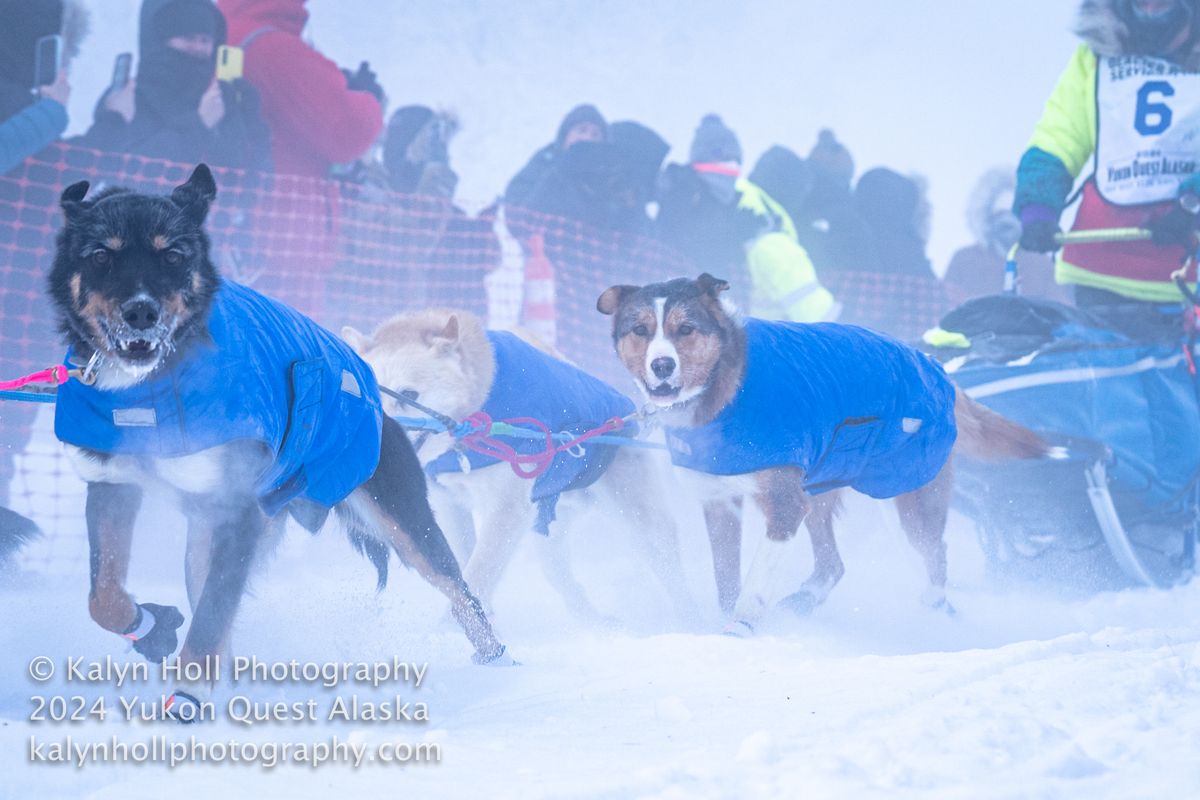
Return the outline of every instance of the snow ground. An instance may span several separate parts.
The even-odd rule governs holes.
[[[356,692],[362,697],[426,702],[429,723],[267,724],[249,730],[224,722],[180,728],[159,723],[87,722],[67,727],[28,723],[31,693],[79,691],[54,681],[39,688],[25,676],[34,655],[138,658],[87,619],[84,576],[19,575],[0,590],[0,775],[0,798],[158,798],[168,793],[184,797],[314,798],[382,791],[402,797],[493,798],[1059,798],[1188,797],[1200,786],[1200,621],[1200,583],[1169,591],[1132,590],[1074,599],[988,586],[972,534],[961,524],[950,537],[953,620],[921,608],[922,569],[882,505],[857,502],[839,529],[848,574],[827,603],[809,619],[771,618],[760,636],[746,641],[720,636],[703,530],[694,507],[680,503],[688,578],[706,610],[704,619],[681,625],[666,609],[665,596],[634,552],[630,533],[599,519],[572,530],[572,563],[595,603],[613,622],[600,629],[573,620],[543,579],[530,536],[497,593],[494,621],[522,667],[475,668],[465,639],[444,618],[441,598],[411,574],[396,569],[390,587],[377,597],[371,571],[332,529],[315,538],[292,530],[243,607],[235,633],[234,650],[269,660],[407,660],[431,663],[426,684]],[[27,763],[28,737],[141,740],[164,730],[173,739],[315,742],[334,734],[368,744],[392,741],[439,743],[443,762],[434,765],[297,767],[117,765],[57,766]],[[183,604],[178,521],[162,515],[155,530],[141,531],[130,585],[140,599]],[[236,690],[262,700],[306,700],[314,693],[306,687],[259,685]],[[798,580],[811,560],[803,537],[791,553]],[[84,695],[116,701],[117,690],[85,687]]]

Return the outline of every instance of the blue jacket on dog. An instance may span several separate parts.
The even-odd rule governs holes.
[[[104,390],[72,380],[58,388],[54,433],[63,442],[104,453],[168,457],[185,456],[237,440],[249,439],[265,443],[276,458],[255,485],[265,513],[275,514],[294,498],[303,497],[329,509],[373,475],[380,455],[382,416],[377,385],[371,369],[343,342],[301,314],[244,286],[224,280],[216,295],[208,322],[209,339],[196,342],[168,372],[157,371],[128,389]]]
[[[804,469],[806,491],[815,494],[846,485],[875,498],[887,498],[915,490],[934,478],[947,460],[956,437],[955,389],[938,364],[923,354],[887,336],[860,327],[827,323],[801,324],[748,319],[745,324],[747,355],[745,380],[732,402],[710,423],[699,428],[668,428],[667,442],[674,464],[716,475],[742,474],[779,466],[795,466]]]
[[[625,417],[635,410],[632,401],[608,385],[566,362],[548,355],[508,332],[488,331],[487,336],[494,353],[496,365],[494,382],[481,410],[497,421],[519,417],[530,417],[545,423],[552,431],[580,434],[614,417]],[[567,453],[558,453],[549,469],[535,480],[531,498],[539,507],[539,517],[535,529],[547,535],[558,497],[563,491],[588,487],[603,475],[616,453],[616,445],[583,444],[584,455],[577,457]],[[448,452],[426,465],[426,473],[432,477],[442,473],[461,471],[456,452]],[[532,439],[497,436],[501,440],[523,454],[544,452],[545,438]],[[472,469],[500,463],[497,459],[472,451],[465,452]]]

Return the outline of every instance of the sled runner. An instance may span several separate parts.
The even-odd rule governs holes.
[[[976,522],[990,569],[999,576],[1056,580],[1087,587],[1139,585],[1167,586],[1187,580],[1192,574],[1200,504],[1200,404],[1194,364],[1196,344],[1180,342],[1139,342],[1107,328],[1083,311],[1056,303],[1006,294],[974,299],[945,316],[933,349],[957,383],[970,396],[1003,415],[1033,429],[1066,450],[1067,459],[983,465],[964,460],[958,464],[956,506]]]

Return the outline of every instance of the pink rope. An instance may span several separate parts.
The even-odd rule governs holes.
[[[0,391],[18,390],[31,384],[50,384],[56,387],[66,383],[69,378],[68,368],[62,364],[57,366],[44,370],[10,381],[0,381]]]

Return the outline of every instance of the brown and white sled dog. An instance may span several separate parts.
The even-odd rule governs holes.
[[[94,386],[72,380],[60,388],[54,429],[87,486],[86,517],[91,561],[90,614],[100,626],[133,640],[136,651],[156,661],[173,655],[184,616],[173,606],[136,602],[125,586],[135,523],[145,493],[164,494],[187,518],[186,586],[193,616],[178,660],[196,664],[227,649],[229,631],[255,562],[282,528],[288,512],[315,532],[332,507],[347,524],[352,540],[375,564],[383,587],[390,550],[447,596],[481,663],[496,661],[504,654],[479,603],[468,588],[428,504],[424,477],[409,441],[397,424],[383,417],[370,369],[336,337],[280,303],[221,278],[211,260],[204,221],[217,190],[210,170],[203,164],[168,197],[111,189],[87,199],[87,182],[71,185],[61,195],[65,219],[49,281],[50,295],[73,360],[94,370]]]
[[[465,311],[435,309],[395,316],[369,336],[347,327],[342,335],[372,367],[381,385],[406,394],[457,421],[494,403],[511,403],[492,394],[494,385],[517,395],[509,415],[542,418],[530,410],[535,401],[524,398],[539,395],[542,409],[554,406],[570,417],[576,410],[575,395],[566,386],[531,385],[527,371],[517,369],[520,359],[549,359],[553,364],[551,375],[573,375],[612,394],[633,409],[627,398],[585,374],[526,332],[487,332],[478,318]],[[565,532],[588,511],[620,517],[632,526],[635,538],[681,619],[692,620],[695,606],[685,585],[674,520],[663,501],[659,463],[645,450],[617,446],[605,471],[589,485],[561,493],[560,517],[545,535],[534,535],[545,574],[574,614],[593,621],[600,618],[568,567]],[[437,471],[436,482],[449,507],[437,506],[443,522],[452,514],[468,535],[473,528],[475,543],[464,565],[464,576],[486,605],[521,539],[534,527],[537,509],[531,500],[535,482],[517,476],[507,464],[492,461],[465,472],[459,469]],[[446,464],[455,441],[448,434],[413,435],[422,464]],[[385,398],[384,408],[403,415],[407,411]],[[508,341],[503,359],[496,352],[503,341]]]
[[[930,606],[953,612],[945,597],[946,551],[943,537],[952,491],[952,450],[985,460],[1036,458],[1054,454],[1036,434],[980,406],[955,389],[937,365],[907,345],[859,327],[832,324],[794,325],[742,319],[721,294],[729,284],[704,273],[697,279],[680,279],[644,286],[612,286],[599,297],[597,310],[612,317],[615,350],[649,400],[658,406],[673,460],[699,489],[712,548],[719,602],[733,617],[729,632],[746,632],[777,597],[778,543],[792,538],[803,520],[812,538],[814,573],[780,604],[804,614],[823,602],[845,572],[832,531],[840,487],[849,486],[875,497],[894,497],[906,537],[923,559],[930,582],[923,599]],[[740,558],[742,497],[751,496],[765,517],[768,542],[758,549],[742,586]]]

